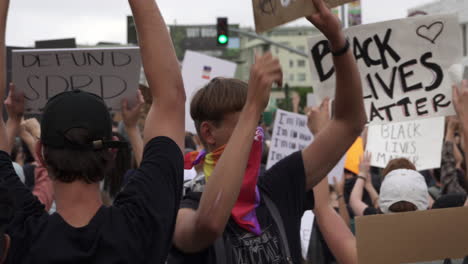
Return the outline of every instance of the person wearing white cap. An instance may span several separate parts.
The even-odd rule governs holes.
[[[430,201],[429,200],[428,188],[424,178],[421,174],[416,171],[416,167],[409,160],[402,158],[395,159],[389,162],[382,174],[384,177],[380,190],[380,194],[375,194],[376,197],[372,207],[362,202],[362,193],[365,185],[372,185],[370,178],[370,159],[371,155],[364,155],[361,161],[360,167],[362,172],[353,188],[349,203],[356,216],[382,214],[425,210],[429,208]]]
[[[379,201],[379,205],[381,212],[385,214],[402,212],[427,210],[429,206],[428,193],[428,189],[424,177],[419,173],[417,171],[405,169],[399,169],[390,172],[385,178],[381,186]]]

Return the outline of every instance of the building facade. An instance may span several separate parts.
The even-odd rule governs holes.
[[[249,79],[250,69],[254,62],[256,52],[260,54],[266,51],[270,51],[272,55],[278,58],[282,67],[284,75],[283,82],[292,87],[311,87],[311,75],[309,65],[308,58],[301,56],[297,54],[273,45],[267,44],[260,40],[240,35],[240,54],[237,74],[239,78],[246,81]],[[273,41],[287,46],[293,48],[302,52],[307,53],[307,42],[310,37],[319,34],[319,31],[313,27],[280,27],[262,35]],[[252,31],[249,29],[242,29],[245,31]]]

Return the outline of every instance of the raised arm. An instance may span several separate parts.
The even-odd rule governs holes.
[[[357,216],[362,216],[364,212],[368,205],[362,201],[364,187],[369,193],[369,189],[370,190],[375,192],[374,197],[371,195],[373,202],[378,200],[378,195],[372,185],[370,174],[370,170],[371,154],[366,152],[363,157],[360,157],[359,172],[358,178],[357,178],[350,197],[350,205],[356,217]]]
[[[343,174],[339,182],[336,178],[337,177],[333,177],[334,185],[335,190],[337,194],[337,198],[339,206],[339,213],[343,220],[349,228],[350,226],[350,218],[346,202],[344,195],[345,183],[345,175]]]
[[[14,85],[10,83],[10,89],[8,97],[5,101],[5,105],[8,113],[8,119],[6,125],[6,129],[8,136],[8,153],[12,154],[11,153],[14,146],[16,137],[19,135],[22,120],[24,112],[24,98],[23,94],[19,94],[14,90],[16,90]]]
[[[138,124],[138,122],[141,112],[142,107],[144,104],[144,100],[142,95],[140,91],[138,91],[138,96],[136,105],[130,108],[127,100],[122,101],[122,115],[125,127],[135,158],[138,167],[142,160],[144,144],[143,141]]]
[[[0,151],[4,151],[0,153],[0,180],[5,187],[8,188],[12,195],[15,202],[16,213],[20,213],[21,216],[26,217],[33,214],[38,214],[45,213],[44,207],[21,182],[13,167],[10,156],[4,153],[4,152],[8,153],[10,143],[8,140],[8,135],[3,118],[3,100],[0,100]],[[9,0],[2,0],[0,3],[0,98],[4,99],[6,86],[5,65],[5,37],[6,23],[9,4]],[[12,103],[16,104],[16,99],[21,100],[14,92],[14,88],[11,96],[15,97]],[[19,107],[19,105],[15,105],[14,107]]]
[[[179,64],[166,26],[155,0],[129,0],[130,5],[134,16],[138,34],[142,60],[145,73],[153,99],[153,103],[147,118],[144,131],[144,138],[146,142],[157,136],[165,136],[174,140],[178,145],[183,153],[184,147],[185,125],[185,94]]]
[[[314,211],[317,223],[322,234],[328,246],[335,257],[338,263],[345,264],[357,264],[357,253],[356,240],[349,227],[329,204],[328,199],[329,199],[328,182],[325,178],[321,183],[314,188],[315,207]]]
[[[256,64],[252,67],[248,90],[247,101],[240,115],[239,120],[227,145],[208,182],[202,195],[199,207],[196,211],[189,209],[180,209],[177,219],[174,241],[177,248],[186,253],[193,253],[198,252],[212,245],[217,238],[221,236],[230,217],[232,209],[237,201],[247,164],[248,159],[255,133],[261,114],[267,105],[272,84],[275,82],[281,84],[282,80],[282,72],[278,61],[269,54],[261,57],[256,57]]]
[[[9,152],[9,148],[10,142],[2,139],[8,139],[5,123],[3,119],[3,98],[5,98],[6,82],[6,46],[5,41],[6,29],[7,17],[9,5],[9,0],[0,1],[0,99],[1,97],[0,104],[0,138],[3,140],[0,140],[0,150],[7,152]]]
[[[459,119],[463,131],[464,143],[465,161],[465,165],[468,166],[468,81],[465,79],[460,87],[456,86],[453,87],[453,100]],[[468,172],[465,172],[465,175],[468,175]],[[466,186],[467,191],[468,190],[468,186]]]
[[[324,128],[323,132],[317,135],[313,143],[303,150],[303,157],[305,166],[307,190],[311,189],[321,181],[338,162],[355,140],[361,133],[367,120],[363,100],[361,80],[356,61],[349,47],[343,55],[333,56],[333,60],[336,74],[336,86],[334,119]],[[323,0],[312,0],[319,13],[307,18],[326,36],[329,41],[331,50],[335,53],[343,50],[348,45],[345,36],[341,30],[341,26],[339,20],[329,9]]]

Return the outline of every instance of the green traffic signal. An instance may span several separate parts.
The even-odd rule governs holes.
[[[224,45],[228,43],[228,39],[229,40],[227,35],[222,34],[218,36],[218,43],[222,45]]]

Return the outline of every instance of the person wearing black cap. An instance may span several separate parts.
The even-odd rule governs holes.
[[[154,0],[129,0],[135,19],[140,39],[142,58],[154,103],[147,118],[144,134],[146,146],[140,168],[133,173],[129,182],[116,198],[113,206],[104,207],[100,195],[99,183],[113,165],[113,149],[123,147],[122,143],[112,139],[111,117],[103,100],[95,95],[80,91],[65,92],[50,99],[44,109],[41,126],[40,144],[36,151],[54,183],[57,212],[48,216],[43,205],[21,183],[12,166],[10,156],[6,153],[8,142],[0,140],[0,183],[12,193],[15,204],[13,219],[8,225],[6,231],[11,241],[6,263],[165,263],[170,246],[182,192],[183,168],[185,97],[179,66],[164,22]],[[8,1],[0,1],[0,50],[5,50],[4,43]],[[1,63],[0,74],[0,99],[5,93],[5,68]],[[5,139],[7,134],[3,120],[0,120],[0,138]],[[15,93],[13,85],[12,93],[15,100],[23,96]],[[5,61],[5,54],[0,52],[0,61]],[[2,107],[0,102],[0,116]]]

